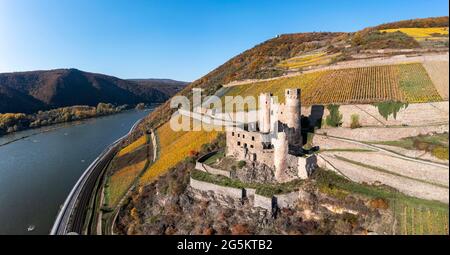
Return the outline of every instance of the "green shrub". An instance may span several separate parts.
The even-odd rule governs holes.
[[[326,124],[331,127],[338,127],[342,125],[342,114],[340,114],[339,109],[339,105],[335,105],[331,104],[332,105],[328,105],[327,108],[328,109],[330,113],[326,118]]]
[[[351,117],[351,126],[349,126],[353,129],[362,127],[361,126],[361,125],[359,121],[359,115],[357,114],[352,114]]]
[[[399,102],[387,101],[389,102],[383,102],[374,104],[378,109],[379,113],[387,120],[390,115],[393,115],[394,119],[396,119],[397,114],[400,110],[404,108],[405,110],[408,106],[408,104],[407,103]]]
[[[241,160],[241,161],[238,162],[238,166],[241,170],[246,164],[246,162]]]

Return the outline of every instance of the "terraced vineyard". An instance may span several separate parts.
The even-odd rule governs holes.
[[[106,194],[109,194],[106,198],[106,204],[112,207],[116,206],[119,202],[121,198],[122,198],[139,175],[144,169],[146,165],[148,160],[147,159],[132,165],[125,167],[112,175],[109,180],[109,184]]]
[[[144,135],[137,140],[132,143],[126,147],[124,148],[120,151],[119,152],[117,156],[120,157],[125,155],[134,151],[138,148],[146,144],[148,139],[148,137]]]
[[[442,210],[432,209],[424,207],[418,207],[403,205],[399,211],[399,228],[400,234],[405,235],[449,235],[448,211]]]
[[[366,67],[323,71],[303,74],[298,76],[263,82],[259,82],[251,84],[232,87],[226,96],[257,96],[262,92],[272,92],[282,102],[284,102],[284,90],[287,88],[298,88],[302,89],[302,105],[325,104],[330,104],[334,103],[341,104],[360,104],[387,101],[399,101],[412,103],[436,101],[442,100],[434,85],[423,66],[418,63],[416,64],[408,64],[381,66]]]
[[[333,60],[333,58],[339,57],[340,53],[333,54],[329,55],[325,52],[319,52],[317,53],[311,54],[294,57],[281,62],[278,66],[283,68],[290,69],[297,69],[314,66],[330,64]]]
[[[429,28],[402,28],[390,29],[380,30],[380,32],[384,32],[391,33],[399,31],[408,35],[416,39],[417,40],[423,40],[423,39],[435,37],[439,36],[448,36],[449,32],[447,27],[433,27]]]
[[[420,64],[411,64],[407,65],[400,65],[398,66],[400,73],[400,88],[403,92],[406,102],[422,102],[437,101],[442,100],[438,92],[434,86],[431,80],[424,67]]]
[[[179,162],[188,157],[190,153],[200,151],[202,145],[212,142],[217,137],[218,133],[214,131],[210,132],[206,131],[188,131],[190,132],[182,131],[176,132],[171,129],[170,122],[164,123],[164,125],[157,129],[157,133],[159,141],[160,158],[148,168],[141,178],[140,183],[144,185],[151,182],[174,166]]]

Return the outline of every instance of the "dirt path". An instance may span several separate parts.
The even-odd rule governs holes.
[[[401,192],[406,194],[412,196],[429,200],[435,200],[449,204],[449,189],[431,184],[383,172],[353,164],[350,164],[333,156],[327,155],[321,155],[327,160],[331,162],[333,166],[343,173],[349,178],[354,181],[362,183],[362,182],[371,183],[380,182],[397,189]]]
[[[395,188],[404,193],[413,196],[425,199],[436,200],[447,203],[449,202],[449,166],[444,164],[432,162],[402,155],[380,147],[345,138],[317,135],[314,140],[315,145],[319,145],[324,151],[319,154],[333,170],[356,182],[363,182],[370,183],[379,182]]]
[[[363,147],[385,153],[386,154],[393,157],[398,158],[405,160],[412,161],[417,163],[424,164],[436,167],[443,168],[448,170],[449,166],[444,164],[432,162],[427,161],[402,155],[385,149],[377,146],[368,144],[354,140],[345,138],[330,136],[326,136],[330,139],[338,140],[341,141],[355,144],[360,146]],[[317,134],[316,135],[323,136],[325,135]]]

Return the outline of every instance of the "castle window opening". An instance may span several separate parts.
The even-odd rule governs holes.
[[[235,136],[235,134],[236,133],[232,132],[232,136]]]
[[[255,141],[255,137],[253,135],[252,137],[252,141]]]
[[[254,146],[252,145],[250,145],[250,148],[254,148]]]
[[[238,141],[237,144],[239,147],[241,144],[241,142]]]
[[[243,138],[245,138],[245,135],[243,135]]]

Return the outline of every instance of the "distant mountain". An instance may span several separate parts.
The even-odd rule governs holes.
[[[179,90],[183,88],[186,83],[169,80],[159,80],[157,79],[137,81],[120,79],[115,77],[100,74],[84,72],[76,69],[56,69],[58,70],[6,73],[0,74],[0,113],[13,112],[31,113],[41,110],[76,105],[86,105],[95,106],[100,102],[118,104],[116,105],[129,104],[137,104],[141,102],[148,103],[160,103],[165,101]]]
[[[165,94],[172,95],[173,95],[180,91],[190,83],[188,82],[178,81],[170,79],[131,79],[128,81],[134,82],[140,85],[140,86],[149,87],[153,88]]]

